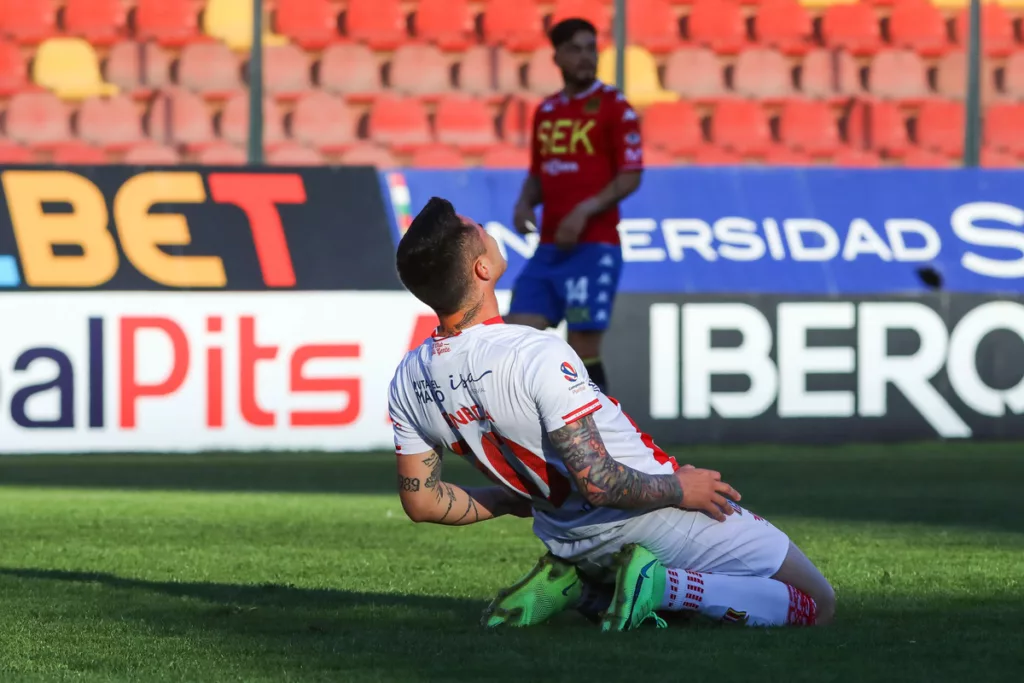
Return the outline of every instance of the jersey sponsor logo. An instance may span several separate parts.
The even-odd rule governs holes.
[[[564,173],[575,173],[579,171],[579,166],[577,162],[573,161],[565,161],[558,159],[552,159],[543,163],[541,167],[543,173],[552,176],[557,176]]]
[[[469,388],[469,385],[478,382],[488,375],[493,373],[493,371],[489,370],[476,377],[475,378],[472,372],[465,376],[460,373],[458,383],[455,382],[454,375],[449,375],[449,384],[452,390],[457,390],[463,388]]]
[[[428,404],[436,402],[441,403],[445,400],[445,396],[441,390],[437,382],[430,380],[417,380],[412,383],[413,387],[413,391],[419,403],[424,404]]]
[[[545,120],[540,123],[537,130],[537,139],[540,144],[540,156],[562,155],[566,154],[575,155],[581,153],[588,155],[595,155],[595,149],[590,137],[591,131],[596,127],[596,121],[592,119],[583,120],[579,119],[562,118],[553,120]]]
[[[572,365],[568,362],[563,362],[560,367],[560,369],[564,377],[567,381],[574,382],[578,379],[578,373]]]
[[[458,430],[460,425],[466,425],[472,422],[481,422],[486,421],[493,422],[493,418],[481,405],[473,405],[471,406],[463,406],[453,413],[443,413],[446,423],[453,429]]]
[[[627,145],[636,146],[641,144],[641,137],[639,133],[635,131],[631,131],[624,136],[624,139]]]

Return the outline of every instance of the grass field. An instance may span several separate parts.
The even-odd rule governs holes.
[[[675,625],[667,630],[603,635],[581,617],[568,613],[539,628],[484,634],[476,623],[491,593],[527,569],[542,551],[526,520],[504,519],[458,530],[407,522],[393,491],[391,455],[107,456],[0,458],[0,681],[308,681],[361,682],[707,681],[712,683],[787,681],[1019,681],[1024,679],[1024,445],[939,444],[890,447],[693,449],[677,455],[694,464],[719,468],[744,495],[744,504],[784,528],[832,580],[840,600],[836,624],[828,629],[756,630],[697,623]],[[474,482],[475,472],[451,462],[446,479]]]

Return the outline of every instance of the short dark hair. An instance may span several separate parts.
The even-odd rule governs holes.
[[[581,31],[586,31],[596,36],[597,32],[595,26],[590,22],[585,19],[579,18],[569,18],[559,22],[550,29],[549,34],[550,41],[555,49],[567,42],[571,41],[576,34]]]
[[[460,219],[450,201],[433,196],[415,218],[398,245],[396,261],[399,276],[403,284],[412,294],[439,314],[446,315],[456,312],[463,306],[470,293],[471,280],[468,262],[485,251],[485,245],[477,239],[475,227]]]

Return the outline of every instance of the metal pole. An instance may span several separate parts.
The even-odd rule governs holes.
[[[627,0],[615,0],[614,11],[615,15],[614,28],[614,36],[616,61],[615,68],[616,86],[621,92],[625,93],[625,60],[626,36],[626,6]]]
[[[249,96],[249,118],[248,161],[250,165],[259,165],[263,163],[263,118],[262,103],[263,99],[262,50],[262,0],[253,0],[253,32],[249,66],[250,91]]]
[[[964,167],[977,167],[980,162],[981,134],[981,60],[981,0],[971,0],[969,16],[969,59],[967,73],[967,87],[965,109],[965,124]]]

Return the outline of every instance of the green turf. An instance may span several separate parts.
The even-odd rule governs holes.
[[[676,455],[696,465],[718,467],[744,495],[744,503],[785,529],[833,581],[839,598],[838,623],[827,629],[754,630],[703,624],[675,625],[668,630],[605,635],[573,613],[538,628],[498,634],[481,632],[476,621],[490,594],[526,570],[542,551],[525,520],[504,519],[458,530],[406,521],[392,488],[393,463],[390,455],[0,457],[0,681],[430,681],[691,681],[759,683],[770,681],[1020,681],[1024,675],[1024,502],[1024,445],[947,444],[885,447],[693,449]],[[454,464],[447,469],[454,480],[472,480],[476,473]]]

